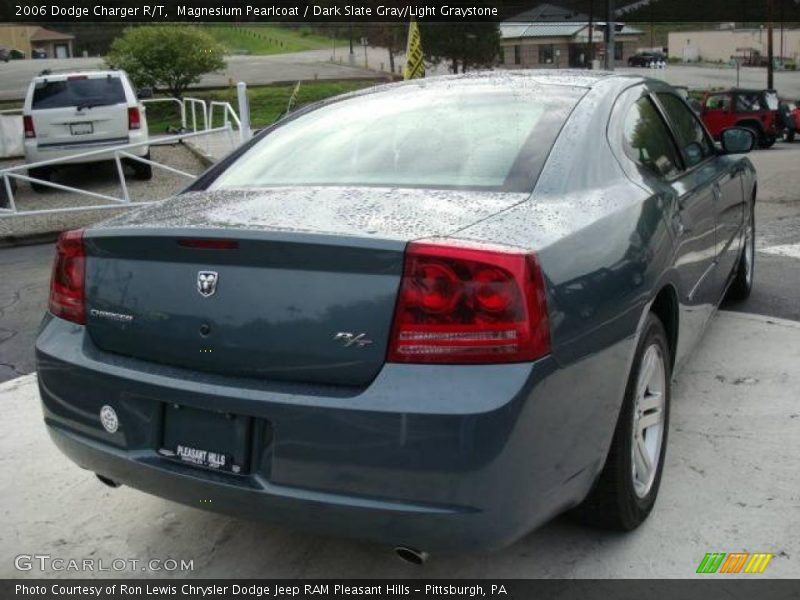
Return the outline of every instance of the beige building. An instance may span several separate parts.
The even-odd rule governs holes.
[[[685,31],[669,33],[668,40],[669,57],[687,62],[729,62],[737,56],[757,63],[760,57],[767,57],[768,35],[766,28],[730,29],[723,30]],[[800,29],[785,29],[782,36],[780,29],[776,27],[773,34],[774,56],[796,63],[800,60]]]
[[[589,21],[561,22],[504,23],[500,25],[501,39],[501,49],[500,66],[504,68],[583,68],[589,66]],[[625,65],[630,57],[637,52],[641,31],[617,23],[617,30],[615,34],[615,64],[620,66]],[[592,39],[595,45],[594,58],[603,64],[606,50],[604,40],[606,23],[602,22],[593,23]]]
[[[10,49],[15,49],[24,53],[26,58],[31,58],[34,50],[43,50],[49,58],[69,58],[74,55],[73,50],[74,36],[37,26],[0,25],[0,45]]]
[[[501,44],[500,67],[505,68],[590,68],[590,40],[594,45],[594,59],[604,65],[606,48],[605,42],[606,23],[593,18],[590,38],[589,17],[564,7],[546,3],[542,3],[500,24]],[[616,42],[614,52],[615,64],[626,64],[629,57],[636,53],[641,32],[617,22],[615,28]]]

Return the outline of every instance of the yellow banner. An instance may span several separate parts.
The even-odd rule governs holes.
[[[411,21],[409,28],[406,56],[406,64],[404,72],[404,79],[406,80],[425,77],[425,67],[423,59],[423,52],[420,33],[418,25],[416,21]]]

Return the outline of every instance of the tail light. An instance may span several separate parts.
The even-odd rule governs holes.
[[[24,136],[29,139],[31,138],[35,138],[36,136],[35,130],[32,118],[33,117],[29,115],[25,115],[27,116],[23,116]]]
[[[138,107],[129,107],[128,110],[128,122],[129,130],[137,130],[141,128],[141,119],[140,112]]]
[[[85,254],[83,242],[83,230],[74,230],[61,233],[56,246],[56,255],[52,272],[49,302],[49,311],[55,316],[81,324],[85,324]]]
[[[550,352],[550,337],[543,277],[537,260],[534,254],[508,247],[438,242],[412,242],[406,250],[405,263],[393,324],[388,356],[388,362],[413,363],[505,363],[531,361]]]

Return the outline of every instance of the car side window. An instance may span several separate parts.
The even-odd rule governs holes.
[[[668,93],[659,93],[658,97],[675,129],[678,141],[685,154],[688,167],[692,167],[702,162],[715,154],[715,148],[693,111],[676,95]]]
[[[643,97],[630,107],[624,122],[624,137],[623,144],[625,152],[630,159],[657,175],[669,178],[680,173],[678,153],[668,128],[652,101],[648,97]]]
[[[720,110],[729,111],[731,107],[731,101],[730,96],[726,95],[718,95],[716,96],[710,96],[706,103],[706,108],[710,110]]]
[[[736,112],[759,112],[763,109],[760,95],[753,93],[739,93],[736,98]]]

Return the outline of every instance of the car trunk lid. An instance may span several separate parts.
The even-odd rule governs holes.
[[[404,244],[319,235],[245,233],[232,238],[224,232],[139,232],[129,234],[88,237],[86,287],[87,328],[93,342],[103,350],[164,364],[215,373],[271,379],[360,386],[369,383],[383,365],[402,264]]]
[[[185,195],[109,221],[86,232],[87,270],[86,280],[87,328],[94,343],[104,350],[156,362],[203,371],[269,379],[357,386],[369,384],[384,363],[407,241],[424,237],[447,235],[524,199],[527,195],[407,190],[319,189],[284,189]]]

